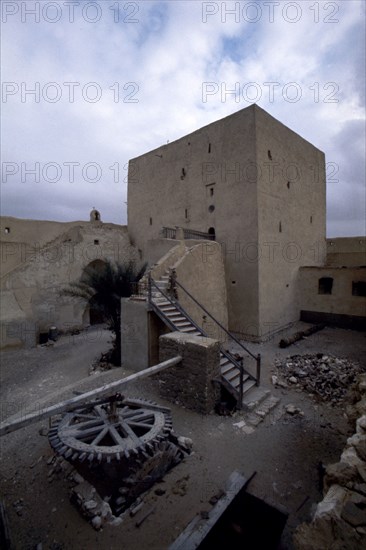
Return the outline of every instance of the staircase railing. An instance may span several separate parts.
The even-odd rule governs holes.
[[[157,289],[162,296],[182,313],[203,336],[208,337],[207,333],[195,322],[180,304],[177,299],[172,297],[161,289],[153,279],[150,272],[148,274],[148,302],[150,307],[156,312],[158,316],[174,330],[175,326],[160,310],[157,304],[153,303],[152,296],[153,286]],[[260,376],[261,358],[260,354],[255,355],[249,350],[218,321],[178,282],[174,276],[170,278],[174,285],[178,285],[215,323],[247,353],[256,360],[257,369],[256,370],[256,376],[247,373],[250,377],[255,380],[257,387],[260,382]],[[241,403],[243,395],[243,379],[246,372],[243,365],[243,359],[238,359],[221,345],[220,346],[220,352],[239,369],[240,378],[239,393],[239,397],[238,402]]]
[[[194,297],[179,281],[175,279],[175,284],[184,291],[186,295],[195,302],[214,322],[218,326],[237,344],[256,361],[256,376],[254,377],[256,381],[256,385],[259,386],[260,381],[261,367],[261,355],[259,354],[255,355],[245,346],[231,333]],[[238,366],[240,369],[240,365],[238,362]]]
[[[163,297],[173,305],[182,315],[186,317],[189,322],[205,337],[207,337],[207,333],[197,324],[174,298],[170,297],[167,293],[162,290],[152,278],[150,272],[148,275],[148,302],[149,306],[153,309],[162,320],[168,323],[174,331],[175,327],[168,317],[163,314],[159,308],[158,305],[153,302],[152,297],[153,287],[155,287]]]

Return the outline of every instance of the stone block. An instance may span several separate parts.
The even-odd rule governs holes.
[[[167,370],[159,375],[160,389],[161,394],[164,398],[201,413],[206,414],[213,410],[219,398],[217,384],[212,383],[214,379],[220,377],[220,356],[219,341],[211,339],[188,335],[180,332],[175,332],[159,337],[159,360],[164,361],[177,355],[181,355],[183,359],[181,364]]]

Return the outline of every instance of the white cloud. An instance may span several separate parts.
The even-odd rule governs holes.
[[[126,222],[126,164],[129,159],[249,105],[255,89],[244,88],[250,82],[256,83],[260,92],[259,105],[325,152],[328,160],[340,164],[340,180],[336,187],[328,186],[328,228],[332,236],[358,233],[363,223],[362,201],[364,197],[362,126],[356,123],[364,120],[363,105],[364,100],[363,35],[364,31],[363,2],[356,0],[344,2],[297,2],[301,9],[301,18],[295,24],[285,20],[296,16],[288,1],[274,7],[274,22],[270,24],[268,8],[261,4],[262,14],[256,23],[249,22],[255,15],[253,3],[241,2],[239,15],[224,14],[223,6],[231,10],[236,2],[119,2],[119,23],[113,22],[116,2],[98,2],[103,17],[95,24],[87,22],[81,12],[89,2],[82,1],[75,11],[75,21],[70,24],[64,2],[58,2],[63,16],[58,23],[21,21],[20,12],[3,23],[3,80],[21,86],[22,81],[30,90],[38,81],[41,89],[39,104],[29,94],[22,103],[20,92],[3,100],[3,160],[26,164],[56,162],[63,168],[61,180],[55,184],[42,180],[36,184],[30,176],[21,184],[19,173],[2,186],[2,202],[3,214],[33,218],[48,218],[60,220],[87,219],[90,206],[97,205],[106,221]],[[240,94],[238,103],[228,94],[223,102],[219,92],[202,101],[203,82],[213,82],[230,90],[238,83]],[[99,164],[102,174],[100,181],[93,183],[82,178],[82,167],[91,162]],[[63,93],[60,101],[53,103],[46,101],[56,89],[45,85],[55,81]],[[79,161],[74,182],[70,182],[64,162]],[[74,103],[69,102],[69,89],[64,82],[76,82]],[[120,169],[119,184],[114,181],[116,171],[109,168],[117,163]],[[275,82],[274,97],[270,98],[267,82]],[[302,95],[298,102],[291,102],[297,86]],[[96,104],[91,101],[94,92],[100,90],[101,98]],[[204,10],[218,11],[202,20]],[[119,101],[115,103],[117,87],[119,83]],[[99,89],[87,85],[96,82]],[[36,2],[27,1],[28,8]],[[245,89],[251,96],[242,95]]]

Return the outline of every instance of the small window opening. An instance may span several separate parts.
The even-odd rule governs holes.
[[[211,240],[215,240],[216,236],[215,235],[215,229],[212,227],[210,227],[208,231],[208,233],[210,236]]]
[[[280,220],[279,225],[279,231],[281,234],[282,230],[282,224]]]
[[[333,280],[333,278],[329,277],[323,277],[319,279],[318,284],[318,294],[328,294],[328,295],[332,294]]]
[[[185,168],[183,166],[181,173],[181,180],[183,180],[185,178],[186,174]]]
[[[232,284],[235,285],[236,285],[236,281],[232,281]]]
[[[311,225],[313,221],[313,217],[311,216],[310,216],[310,223]]]
[[[268,151],[267,155],[268,153],[268,157],[271,161],[272,159],[271,151],[269,149]]]
[[[290,181],[288,181],[287,184],[287,188],[290,189]]]
[[[9,234],[10,232],[10,228],[9,227],[5,227],[4,232],[5,234]]]
[[[150,216],[149,223],[151,226],[152,224],[152,219]]]
[[[192,143],[188,142],[188,146],[192,145],[190,144]]]
[[[94,240],[94,245],[99,245],[99,240],[97,239]]]
[[[185,219],[188,219],[188,209],[185,209]]]
[[[215,208],[215,207],[214,205],[210,205],[208,209],[210,213],[214,212]]]
[[[357,282],[352,282],[352,295],[357,296],[361,296],[365,297],[366,295],[366,282],[364,281],[359,281]]]
[[[210,155],[211,151],[211,143],[209,143],[208,148],[208,152]]]

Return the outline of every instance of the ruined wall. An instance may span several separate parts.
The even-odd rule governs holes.
[[[255,109],[258,182],[258,236],[259,290],[259,327],[261,335],[277,330],[299,319],[299,305],[297,301],[298,273],[300,266],[323,265],[326,251],[325,240],[326,233],[325,170],[325,158],[323,153],[297,134],[282,124],[260,108]],[[254,245],[251,253],[255,259],[256,250]]]
[[[60,330],[67,330],[73,326],[81,326],[89,324],[88,309],[84,302],[59,295],[62,287],[79,278],[84,268],[95,260],[109,259],[119,261],[137,260],[137,252],[130,244],[126,227],[110,224],[102,224],[84,223],[80,225],[77,222],[71,226],[67,224],[64,232],[45,246],[36,248],[21,265],[7,272],[1,279],[1,291],[9,296],[2,310],[2,327],[1,331],[2,345],[10,345],[18,340],[36,343],[39,332],[48,331],[49,327],[55,325]],[[19,322],[19,310],[24,316],[28,323]],[[37,232],[39,228],[36,220]],[[17,303],[17,308],[12,307]]]
[[[307,524],[302,524],[296,529],[294,537],[294,550],[312,550],[316,548],[331,548],[335,550],[352,549],[358,549],[366,546],[366,410],[366,375],[362,375],[358,383],[357,390],[359,399],[354,406],[348,407],[347,412],[349,417],[355,424],[355,432],[353,436],[347,439],[347,443],[338,463],[327,465],[324,481],[324,498],[318,505],[311,523]]]
[[[159,337],[159,342],[161,362],[179,355],[182,357],[182,363],[159,374],[158,378],[162,397],[198,412],[208,414],[214,409],[219,397],[219,391],[212,381],[220,375],[220,359],[219,342],[213,339],[187,335],[178,332]]]

